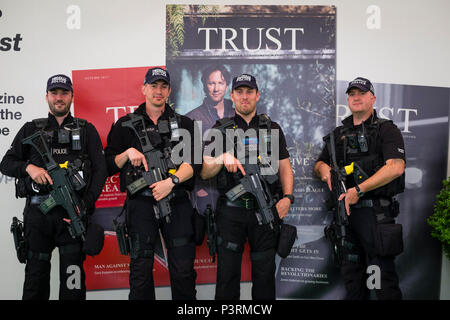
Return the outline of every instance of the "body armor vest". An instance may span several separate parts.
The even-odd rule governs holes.
[[[48,128],[48,118],[42,118],[31,120],[36,127],[36,131],[41,130],[49,148],[53,158],[57,163],[62,164],[67,161],[72,164],[81,175],[86,185],[89,185],[91,173],[91,164],[87,153],[86,120],[74,117],[73,122],[65,125],[61,128]],[[46,186],[39,185],[33,182],[28,175],[26,178],[21,178],[16,181],[16,197],[24,197],[37,194],[47,194],[48,190]],[[44,167],[44,163],[40,156],[37,152],[33,151],[30,156],[30,162],[40,167]]]
[[[173,143],[177,143],[180,136],[177,129],[180,127],[181,121],[180,115],[174,112],[168,119],[158,119],[156,130],[146,125],[146,121],[144,116],[144,126],[134,127],[136,134],[140,135],[147,135],[149,142],[153,148],[160,150],[170,158],[170,153],[173,147]],[[132,166],[128,161],[123,168],[123,173],[120,174],[120,188],[123,193],[126,189],[126,186],[141,178],[144,171],[144,166],[136,167]],[[183,182],[183,186],[188,190],[193,190],[193,179],[189,179],[188,181]],[[142,115],[139,114],[131,113],[127,115],[132,119],[136,119]],[[141,141],[139,141],[137,146],[141,153],[142,149]]]
[[[248,161],[248,155],[255,151],[258,157],[260,156],[259,151],[259,146],[261,146],[270,159],[271,152],[271,119],[265,114],[257,115],[258,119],[258,127],[256,131],[258,139],[254,142],[251,138],[245,137],[243,143],[246,157],[246,161]],[[228,173],[225,167],[223,167],[217,176],[217,182],[218,190],[222,193],[226,192],[232,187],[237,185],[242,177],[242,175],[239,171],[233,174]],[[270,192],[277,202],[282,196],[282,190],[280,181],[279,179],[270,185]],[[228,129],[238,129],[238,128],[233,118],[225,118],[218,120],[220,127]],[[261,144],[259,143],[260,131],[261,129],[266,130],[261,137],[263,140]]]
[[[368,126],[363,123],[358,130],[352,127],[342,126],[338,127],[335,132],[336,156],[338,166],[342,169],[353,162],[360,172],[356,172],[352,175],[347,176],[346,185],[348,189],[360,183],[378,171],[385,163],[382,154],[382,149],[380,133],[380,127],[387,122],[393,122],[390,120],[377,118]],[[366,193],[363,198],[372,198],[391,197],[404,191],[405,178],[405,174],[399,177],[387,184],[381,187]]]

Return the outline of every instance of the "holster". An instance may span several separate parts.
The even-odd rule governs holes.
[[[341,248],[339,243],[338,236],[337,228],[336,224],[332,223],[333,224],[327,225],[324,229],[324,234],[330,245],[332,256],[332,260],[335,266],[340,266],[341,262]]]
[[[204,215],[206,222],[206,232],[207,244],[209,251],[209,253],[212,258],[212,262],[215,262],[215,258],[217,251],[218,239],[216,222],[215,215],[210,204],[208,204],[206,209],[205,210]]]
[[[26,263],[27,257],[27,248],[24,236],[24,231],[23,222],[19,221],[17,217],[13,217],[13,218],[10,230],[13,235],[14,243],[17,255],[17,257],[20,263]]]
[[[126,228],[127,214],[127,210],[128,204],[127,200],[126,200],[121,211],[118,216],[114,219],[113,220],[114,230],[115,230],[119,248],[120,254],[125,255],[129,255],[131,251],[132,245],[131,238],[128,233],[127,226]],[[125,211],[125,220],[124,222],[120,222],[117,220]]]
[[[198,246],[202,244],[204,240],[206,231],[206,220],[204,216],[199,214],[197,210],[194,207],[193,211],[192,220],[194,228],[194,241],[196,246]]]
[[[115,219],[113,219],[114,228],[115,230],[118,243],[120,254],[125,255],[130,255],[131,240],[129,236],[127,231],[126,224],[124,223],[119,222]]]
[[[295,226],[283,223],[281,223],[280,227],[280,231],[278,244],[277,251],[278,255],[282,258],[286,258],[289,255],[294,244],[296,239],[298,238],[297,233],[297,229]]]

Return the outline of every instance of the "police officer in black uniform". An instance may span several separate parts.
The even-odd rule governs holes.
[[[368,79],[358,77],[349,83],[347,90],[349,108],[353,114],[342,121],[343,125],[338,127],[334,131],[337,164],[341,170],[350,164],[346,178],[346,193],[341,195],[339,199],[344,199],[349,222],[346,232],[341,268],[348,299],[367,299],[371,296],[369,290],[374,288],[378,299],[401,299],[402,295],[395,267],[394,259],[403,249],[401,225],[395,223],[395,218],[398,214],[398,202],[393,197],[404,190],[405,155],[403,138],[400,131],[392,121],[379,118],[373,107],[376,100],[373,86]],[[315,174],[331,188],[330,171],[330,153],[325,146],[314,168]],[[367,282],[369,274],[380,275],[380,283],[375,277],[369,287]]]
[[[67,212],[60,206],[56,206],[45,215],[40,211],[39,206],[49,195],[49,185],[53,184],[51,177],[44,167],[44,162],[37,150],[28,144],[23,144],[22,140],[30,136],[39,130],[43,130],[46,139],[52,156],[57,163],[61,164],[67,161],[71,164],[76,163],[79,171],[79,176],[87,185],[79,191],[79,195],[89,214],[95,210],[95,203],[101,192],[107,176],[106,167],[101,141],[98,133],[94,126],[85,120],[73,117],[70,112],[70,108],[73,97],[73,90],[70,78],[61,74],[52,76],[48,79],[46,99],[49,106],[49,113],[47,118],[37,119],[26,123],[18,132],[10,148],[6,153],[0,165],[0,170],[3,174],[17,178],[16,196],[26,197],[26,206],[24,210],[24,234],[27,251],[23,299],[48,299],[50,292],[50,282],[51,255],[55,246],[59,248],[60,260],[60,282],[59,299],[85,299],[86,295],[85,278],[83,263],[85,256],[83,249],[83,243],[80,237],[71,237],[68,228],[69,218]],[[69,276],[79,277],[71,285],[67,283]]]
[[[217,176],[220,195],[217,205],[218,261],[217,267],[216,300],[231,299],[236,300],[240,298],[241,260],[247,236],[251,250],[252,274],[252,299],[275,299],[275,257],[280,229],[276,227],[279,218],[283,219],[287,214],[294,199],[293,194],[293,173],[290,163],[284,135],[279,125],[275,122],[270,121],[270,131],[279,130],[279,141],[270,141],[279,145],[279,169],[278,174],[282,192],[277,199],[276,208],[279,216],[273,225],[259,222],[256,213],[258,209],[256,201],[252,195],[247,193],[234,201],[227,200],[225,193],[240,183],[239,177],[246,174],[244,168],[239,160],[228,152],[210,157],[205,153],[201,176],[206,179]],[[232,119],[237,127],[245,131],[252,128],[258,132],[261,128],[268,130],[269,125],[261,126],[263,115],[256,115],[256,105],[260,97],[260,93],[254,75],[243,74],[233,79],[231,97],[235,105],[235,115]],[[215,127],[228,120],[223,118],[220,122],[216,123]],[[250,138],[247,143],[252,143]]]
[[[192,190],[194,167],[188,162],[175,163],[176,169],[172,173],[162,172],[168,177],[145,188],[133,195],[128,192],[127,197],[127,214],[126,218],[128,233],[131,238],[130,287],[129,299],[136,299],[155,300],[155,292],[153,274],[154,252],[160,229],[168,251],[168,262],[172,293],[172,299],[194,300],[196,296],[195,284],[196,274],[194,267],[195,250],[194,235],[194,230],[192,221],[193,209],[187,193]],[[119,119],[111,129],[105,151],[109,174],[112,175],[120,171],[120,187],[122,191],[139,178],[139,169],[147,171],[152,164],[147,162],[142,152],[142,145],[132,128],[121,125],[135,116],[143,116],[146,129],[136,128],[139,132],[145,131],[152,147],[161,150],[174,147],[178,144],[177,139],[172,139],[176,133],[177,128],[187,130],[193,138],[194,122],[187,117],[176,114],[166,101],[171,91],[170,84],[170,77],[168,71],[160,68],[152,68],[147,71],[142,91],[146,99],[134,112]],[[170,200],[171,213],[169,219],[156,217],[155,209],[156,203],[167,197],[171,192],[176,196]],[[194,151],[194,142],[190,143],[192,156]],[[169,121],[171,130],[162,130],[168,127]]]

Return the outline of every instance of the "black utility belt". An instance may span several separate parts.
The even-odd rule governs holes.
[[[181,199],[182,198],[189,198],[188,192],[186,189],[182,188],[178,188],[171,191],[175,194],[175,198]],[[149,188],[145,188],[144,190],[136,194],[136,195],[140,196],[153,198],[153,193],[151,189]]]
[[[361,199],[355,204],[350,207],[355,208],[363,208],[382,207],[388,207],[392,204],[392,200],[391,199],[387,199],[382,198],[378,199]]]
[[[257,204],[255,199],[252,197],[246,197],[242,196],[234,201],[231,201],[226,198],[223,198],[225,205],[229,207],[236,207],[248,209],[253,209],[257,208]]]
[[[30,201],[29,203],[33,205],[39,205],[43,202],[47,200],[49,196],[49,194],[44,194],[46,195],[34,195],[30,197]]]

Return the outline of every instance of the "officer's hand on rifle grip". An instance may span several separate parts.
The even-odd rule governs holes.
[[[170,178],[167,178],[167,179],[159,181],[149,186],[152,190],[154,199],[157,201],[159,201],[166,197],[172,190],[174,186],[174,184]]]
[[[49,183],[49,184],[53,185],[53,182],[50,176],[46,170],[40,167],[36,166],[32,164],[30,164],[26,167],[26,171],[32,179],[34,181],[39,184],[45,184]]]
[[[147,162],[145,157],[141,152],[134,148],[129,148],[127,151],[127,156],[130,162],[133,166],[140,166],[142,163],[146,171],[148,171],[148,167]]]
[[[350,214],[350,205],[356,204],[357,203],[359,199],[356,189],[354,187],[352,188],[346,190],[348,191],[344,194],[341,194],[338,200],[340,201],[345,198],[345,206],[348,217]]]

